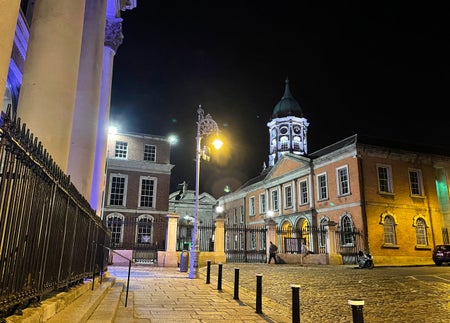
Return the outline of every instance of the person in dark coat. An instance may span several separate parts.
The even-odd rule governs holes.
[[[277,263],[276,255],[278,248],[278,247],[270,241],[269,252],[269,256],[268,263],[269,265],[271,263],[271,259],[274,259],[276,265]]]

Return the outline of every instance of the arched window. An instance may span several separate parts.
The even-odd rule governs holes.
[[[347,213],[346,215],[342,216],[340,225],[341,229],[341,245],[345,246],[346,245],[354,245],[353,222],[351,218]]]
[[[319,244],[320,242],[320,247],[326,247],[327,228],[328,220],[327,218],[322,218],[320,221],[319,228],[320,233],[319,240],[320,238]]]
[[[428,244],[427,237],[426,224],[424,219],[422,218],[418,218],[416,221],[415,225],[416,227],[416,241],[417,245],[427,246]]]
[[[384,218],[384,243],[387,244],[395,245],[396,243],[395,224],[394,218],[390,215],[386,215]]]
[[[282,136],[280,139],[280,150],[283,151],[288,151],[289,149],[289,138],[286,136]]]
[[[148,244],[152,243],[152,230],[153,218],[149,216],[145,215],[139,217],[137,223],[137,229],[136,242],[140,244]]]
[[[122,244],[123,236],[124,216],[120,214],[114,213],[112,214],[111,214],[106,217],[107,221],[106,223],[108,228],[111,232],[111,245],[113,248],[118,247]]]

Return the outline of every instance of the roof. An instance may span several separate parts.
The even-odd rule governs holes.
[[[289,81],[290,80],[286,79],[285,84],[285,91],[283,96],[279,102],[275,106],[272,115],[272,119],[277,118],[286,117],[288,116],[303,117],[303,113],[301,108],[299,104],[293,97],[290,91],[289,85]]]

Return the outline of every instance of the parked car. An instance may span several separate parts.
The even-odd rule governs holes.
[[[436,245],[434,249],[433,248],[432,258],[435,264],[439,266],[444,262],[447,262],[450,266],[450,244],[446,244],[444,245]]]

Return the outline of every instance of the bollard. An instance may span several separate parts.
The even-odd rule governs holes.
[[[235,268],[234,285],[234,295],[233,299],[238,300],[239,300],[239,295],[238,297],[239,291],[239,268]]]
[[[222,263],[219,263],[218,266],[218,285],[217,289],[220,291],[222,291]]]
[[[256,276],[257,280],[256,293],[256,313],[261,314],[262,314],[262,274],[257,274]]]
[[[297,285],[291,284],[292,294],[292,323],[300,323],[300,302],[299,293],[300,285]]]
[[[207,271],[206,280],[206,284],[210,284],[210,280],[211,264],[211,260],[207,260]]]
[[[352,309],[352,311],[353,323],[364,323],[363,314],[363,312],[364,300],[360,299],[355,299],[351,300],[348,300],[348,304],[351,305]]]

